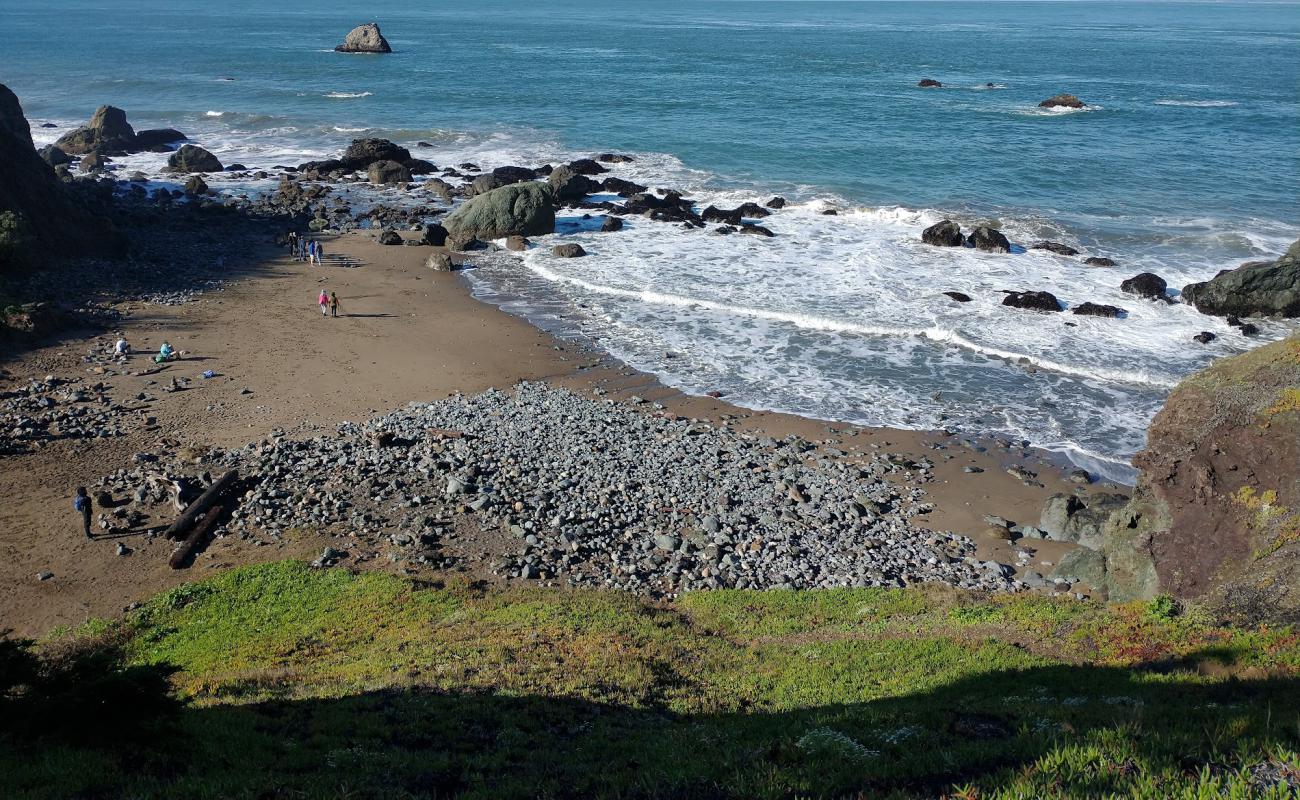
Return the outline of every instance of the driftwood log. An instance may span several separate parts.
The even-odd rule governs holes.
[[[193,556],[209,538],[217,521],[225,511],[224,507],[220,505],[212,505],[182,544],[171,556],[169,564],[172,569],[180,569],[188,567]]]
[[[168,539],[178,539],[184,537],[201,514],[215,504],[222,494],[238,480],[238,470],[231,470],[225,474],[210,487],[199,497],[193,501],[169,527],[165,533]]]

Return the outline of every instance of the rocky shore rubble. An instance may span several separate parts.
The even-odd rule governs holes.
[[[412,406],[362,424],[344,423],[335,434],[296,442],[279,436],[236,450],[212,451],[194,460],[167,454],[140,454],[141,466],[109,475],[99,485],[100,492],[158,502],[150,487],[185,474],[216,475],[235,467],[249,482],[238,507],[219,533],[269,543],[293,529],[319,530],[339,537],[321,558],[326,564],[350,554],[361,560],[383,552],[400,565],[444,567],[457,563],[445,553],[459,515],[475,515],[480,529],[510,542],[487,566],[497,575],[569,585],[611,587],[663,597],[685,590],[727,587],[899,586],[919,582],[940,582],[973,589],[1022,589],[1009,566],[979,559],[969,538],[926,529],[920,519],[930,509],[919,486],[908,487],[899,478],[928,481],[932,465],[881,452],[851,464],[836,448],[793,437],[779,441],[634,407],[525,382],[511,392],[497,390]]]

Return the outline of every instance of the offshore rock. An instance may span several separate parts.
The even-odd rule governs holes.
[[[377,23],[372,23],[361,24],[348,33],[344,42],[334,48],[336,52],[355,53],[391,53],[392,49],[387,41],[383,36]]]
[[[1218,316],[1269,316],[1300,317],[1300,239],[1288,248],[1285,254],[1273,261],[1249,262],[1235,269],[1220,274],[1210,281],[1191,284],[1183,288],[1183,298],[1203,313]]]

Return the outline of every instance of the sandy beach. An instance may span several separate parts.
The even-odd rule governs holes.
[[[174,543],[137,532],[84,540],[71,505],[73,489],[132,463],[133,455],[163,442],[176,448],[236,447],[281,431],[289,438],[312,436],[414,402],[537,380],[618,401],[636,397],[661,404],[671,413],[717,423],[729,417],[734,429],[779,437],[795,434],[814,442],[842,434],[846,455],[876,449],[935,461],[934,480],[926,485],[929,527],[970,535],[987,558],[1013,563],[1012,544],[985,535],[984,514],[1034,524],[1048,495],[1069,490],[1060,467],[1016,448],[991,446],[984,452],[951,443],[944,434],[869,429],[733,407],[723,399],[685,396],[595,350],[557,340],[520,319],[473,299],[461,274],[425,269],[424,261],[436,248],[380,246],[368,232],[323,237],[328,257],[320,268],[290,259],[268,244],[259,267],[223,288],[204,293],[194,302],[166,307],[133,301],[116,305],[125,316],[120,328],[12,354],[3,364],[8,385],[49,375],[102,379],[117,400],[147,396],[131,406],[157,420],[120,438],[54,441],[32,453],[7,458],[0,481],[0,495],[11,499],[0,508],[0,580],[8,589],[0,626],[28,635],[118,612],[134,601],[214,569],[290,556],[313,557],[322,541],[301,531],[268,548],[229,538],[215,540],[188,570],[171,570],[166,563]],[[100,377],[82,354],[107,351],[120,334],[140,353],[155,351],[164,339],[185,353],[183,359],[153,373],[144,354]],[[322,288],[340,296],[340,318],[321,318],[314,301]],[[1033,564],[1055,561],[1070,545],[1036,540]],[[1016,463],[1038,474],[1039,487],[1006,473]],[[467,539],[482,544],[485,552],[462,554],[485,563],[493,556],[490,536]],[[172,377],[191,379],[180,392],[158,392]],[[117,555],[118,541],[129,547],[129,555]]]

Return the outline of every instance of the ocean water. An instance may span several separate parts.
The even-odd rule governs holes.
[[[53,0],[2,0],[0,79],[18,93],[33,121],[73,125],[103,102],[125,107],[135,127],[176,126],[224,160],[259,168],[336,154],[357,135],[392,137],[439,165],[471,160],[485,167],[560,161],[610,150],[636,156],[612,173],[723,206],[784,195],[792,205],[764,221],[777,237],[720,236],[632,218],[623,232],[602,235],[576,216],[522,257],[495,260],[469,275],[477,294],[562,333],[595,338],[611,352],[685,390],[720,390],[741,404],[869,424],[1004,433],[1062,453],[1110,478],[1128,479],[1147,424],[1175,382],[1212,360],[1284,335],[1291,326],[1270,321],[1252,340],[1186,306],[1151,303],[1119,292],[1120,280],[1153,270],[1177,287],[1248,260],[1275,256],[1300,234],[1300,10],[1295,3],[957,2],[720,2],[713,0],[607,3],[512,0],[431,3],[397,0],[364,12],[337,0],[301,4]],[[942,218],[999,224],[1016,245],[1050,238],[1120,263],[1103,269],[1041,251],[996,254],[921,246],[920,229]],[[1122,320],[1040,314],[1001,307],[1001,289],[1047,289],[1071,306],[1090,300],[1128,309]],[[376,16],[396,53],[380,57],[331,53],[349,27]],[[1037,101],[1065,90],[1090,104],[1078,113],[1040,110]],[[579,241],[591,255],[571,261],[549,257],[551,239]],[[122,160],[120,169],[158,172],[164,157],[146,154]],[[215,179],[214,189],[243,193],[260,190],[246,181]],[[953,304],[945,290],[970,293],[974,303]],[[1219,335],[1209,346],[1190,340],[1202,329]],[[941,80],[943,89],[917,89],[923,76]],[[37,139],[51,142],[62,130],[37,128]]]

